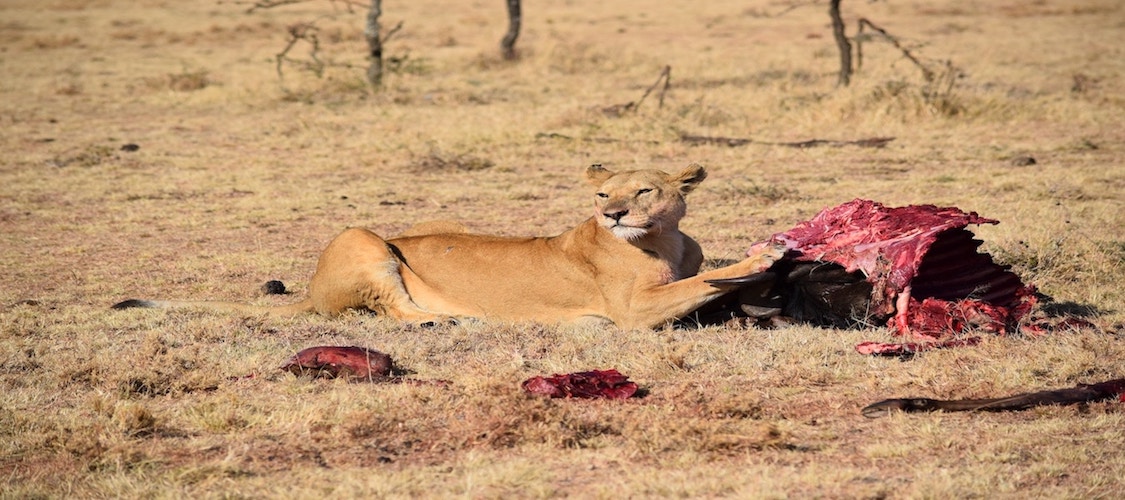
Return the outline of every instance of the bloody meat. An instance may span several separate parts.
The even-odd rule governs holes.
[[[633,396],[638,390],[637,384],[628,380],[628,377],[613,369],[607,370],[596,370],[566,374],[556,374],[549,377],[537,376],[524,381],[520,386],[528,393],[555,398],[589,398],[626,399]]]
[[[391,375],[393,362],[389,355],[375,350],[357,346],[318,346],[302,350],[287,360],[279,369],[298,375],[309,375],[313,377],[330,378],[344,377],[354,380],[383,380]]]
[[[781,315],[824,326],[887,325],[897,334],[928,342],[947,340],[953,334],[972,329],[1003,334],[1013,331],[1036,303],[1035,288],[1026,284],[1006,266],[995,263],[989,254],[978,252],[981,243],[966,227],[971,225],[994,224],[998,221],[952,207],[921,205],[889,207],[873,201],[859,199],[825,210],[789,230],[772,236],[770,242],[784,245],[790,252],[764,276],[748,277],[740,297],[742,310],[751,316]],[[895,350],[872,343],[866,343],[871,353]]]
[[[892,208],[873,201],[858,199],[821,212],[811,219],[773,237],[772,241],[784,244],[792,253],[788,258],[797,261],[832,262],[851,272],[861,271],[872,286],[870,309],[872,315],[891,315],[888,325],[899,334],[926,340],[936,340],[972,328],[1003,334],[1013,330],[1035,304],[1034,287],[1025,284],[1008,267],[995,263],[989,254],[977,252],[981,243],[965,228],[970,225],[997,224],[997,220],[982,217],[974,212],[967,213],[957,208],[919,205]]]

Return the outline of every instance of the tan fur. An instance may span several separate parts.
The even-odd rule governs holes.
[[[730,266],[696,275],[703,258],[699,245],[677,228],[687,209],[683,198],[707,176],[702,167],[694,164],[673,176],[653,169],[615,173],[594,164],[585,174],[596,189],[594,216],[574,228],[554,237],[512,238],[468,234],[460,224],[449,222],[422,224],[386,241],[367,229],[350,228],[335,238],[321,255],[305,301],[287,306],[259,308],[239,304],[208,302],[148,302],[147,306],[177,306],[192,305],[227,310],[289,314],[312,311],[331,316],[352,309],[365,309],[403,321],[422,323],[465,317],[553,323],[612,323],[623,329],[658,327],[681,317],[731,289],[705,283],[710,279],[741,277],[763,271],[782,255],[779,248],[757,247],[747,259]]]

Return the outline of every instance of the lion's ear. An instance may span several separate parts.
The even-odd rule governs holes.
[[[593,164],[586,169],[586,177],[589,182],[596,187],[601,185],[608,179],[614,175],[614,172],[607,170],[600,164]]]
[[[678,186],[681,194],[686,194],[694,190],[697,185],[705,179],[707,175],[704,167],[696,163],[692,163],[682,171],[675,175],[670,177],[669,181]]]

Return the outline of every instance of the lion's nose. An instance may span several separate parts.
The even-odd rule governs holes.
[[[629,210],[625,209],[621,210],[615,211],[610,211],[604,212],[605,217],[618,221],[629,213]]]

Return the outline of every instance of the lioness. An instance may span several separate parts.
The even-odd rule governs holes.
[[[408,322],[421,323],[449,321],[459,316],[556,323],[611,323],[622,329],[653,328],[683,316],[732,289],[734,285],[711,285],[706,280],[739,277],[764,271],[784,252],[778,248],[759,246],[742,262],[696,275],[703,259],[699,244],[679,231],[678,224],[687,211],[684,197],[707,176],[703,167],[694,163],[674,176],[654,169],[614,172],[595,164],[586,170],[586,178],[596,187],[594,216],[572,229],[553,237],[511,238],[463,233],[450,223],[421,225],[398,237],[385,239],[366,229],[350,228],[335,238],[321,255],[306,300],[286,306],[258,307],[235,303],[127,300],[114,308],[197,306],[214,309],[285,315],[310,312],[333,316],[350,309],[364,309]]]

